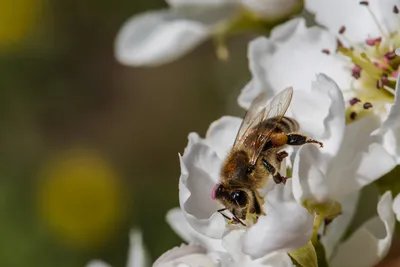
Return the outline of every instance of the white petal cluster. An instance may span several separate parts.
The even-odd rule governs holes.
[[[115,54],[118,61],[123,64],[133,66],[158,66],[175,60],[194,49],[198,45],[206,39],[228,27],[238,19],[245,12],[251,12],[255,18],[264,21],[277,21],[289,16],[294,12],[302,7],[304,1],[298,0],[167,0],[169,8],[161,10],[147,12],[142,14],[136,15],[129,19],[122,27],[116,38],[115,45]]]
[[[252,78],[242,91],[238,99],[239,105],[246,109],[260,93],[265,92],[271,98],[287,87],[294,87],[293,99],[285,115],[299,122],[300,132],[324,144],[323,148],[310,144],[288,149],[290,156],[283,161],[281,173],[286,174],[289,165],[291,176],[285,185],[269,181],[262,191],[264,216],[260,216],[255,224],[247,227],[230,225],[218,210],[224,207],[212,197],[213,190],[220,180],[221,167],[232,146],[241,123],[241,118],[225,116],[211,124],[204,138],[195,133],[189,134],[187,146],[180,158],[181,175],[179,179],[179,207],[168,212],[167,221],[171,227],[187,244],[170,250],[154,262],[154,267],[185,266],[275,266],[294,266],[289,254],[317,241],[318,233],[328,266],[348,266],[371,267],[379,263],[387,253],[392,242],[396,218],[400,221],[400,196],[388,191],[380,195],[373,208],[377,214],[361,222],[349,234],[348,230],[362,204],[359,200],[364,187],[372,184],[395,168],[400,162],[400,97],[396,94],[400,89],[400,64],[390,66],[394,51],[400,44],[400,0],[374,0],[368,1],[348,0],[305,0],[306,9],[314,15],[320,26],[307,27],[305,19],[293,19],[276,27],[268,37],[258,37],[249,44],[248,57]],[[167,0],[168,9],[138,15],[129,20],[120,31],[116,43],[116,54],[119,61],[125,64],[137,66],[154,66],[172,61],[186,53],[245,10],[266,21],[287,17],[299,0]],[[330,216],[329,209],[334,205],[340,209],[327,228],[321,227],[321,218]],[[144,251],[136,253],[137,263],[128,266],[142,266]],[[95,260],[89,267],[108,266]],[[361,113],[353,112],[354,107],[361,108]]]
[[[204,140],[194,133],[190,134],[188,144],[181,159],[181,173],[179,189],[180,206],[189,224],[197,231],[206,236],[222,240],[233,231],[227,230],[225,219],[216,211],[224,207],[211,198],[213,188],[218,183],[220,170],[224,159],[231,148],[240,124],[240,118],[224,117],[211,124]],[[243,244],[242,250],[250,256],[259,258],[275,251],[290,251],[305,245],[310,239],[313,226],[312,217],[307,210],[295,201],[291,192],[291,182],[284,185],[276,185],[273,191],[266,194],[264,209],[268,212],[268,216],[262,217],[249,231],[243,232],[243,239],[240,239]],[[291,220],[297,220],[296,224],[290,223]]]

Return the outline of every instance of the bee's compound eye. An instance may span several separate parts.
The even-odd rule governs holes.
[[[232,202],[236,203],[240,206],[245,206],[247,203],[247,196],[245,192],[243,191],[235,191],[231,193],[230,197],[232,201]]]

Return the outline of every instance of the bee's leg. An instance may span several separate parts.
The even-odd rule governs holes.
[[[296,133],[291,133],[287,134],[288,139],[287,142],[288,145],[292,145],[297,146],[302,145],[308,143],[314,143],[319,144],[320,147],[323,147],[323,143],[316,140],[310,139],[308,139],[308,137],[304,135]]]
[[[264,166],[267,170],[269,172],[272,174],[274,180],[277,184],[281,183],[285,184],[286,182],[286,177],[281,176],[281,175],[276,168],[269,163],[269,162],[264,159],[262,159],[262,162]]]
[[[284,158],[285,158],[289,155],[288,154],[286,151],[282,151],[278,153],[277,154],[277,160],[280,162],[282,162]]]

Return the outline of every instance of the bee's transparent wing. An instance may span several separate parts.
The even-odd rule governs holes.
[[[261,117],[259,122],[263,122],[272,118],[275,118],[275,125],[269,128],[267,133],[261,123],[258,124],[257,133],[257,138],[255,138],[254,144],[250,158],[250,163],[255,164],[263,149],[265,145],[270,139],[272,133],[286,112],[291,102],[292,97],[293,93],[293,88],[289,87],[273,97],[267,104],[261,112]]]
[[[264,111],[268,101],[266,93],[261,93],[254,99],[244,117],[240,126],[239,130],[235,139],[234,146],[245,141],[250,129],[252,129],[256,126],[261,123],[263,117]]]

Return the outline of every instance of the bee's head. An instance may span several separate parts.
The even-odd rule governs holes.
[[[212,194],[212,199],[216,199],[223,203],[226,206],[230,206],[228,207],[234,206],[238,208],[243,208],[247,207],[249,202],[249,198],[247,190],[238,188],[233,188],[229,186],[227,186],[221,183],[222,184],[217,184],[214,188]]]
[[[212,199],[216,199],[222,204],[234,215],[241,220],[245,220],[248,213],[254,214],[258,216],[262,214],[261,204],[257,196],[257,192],[247,188],[238,186],[232,186],[228,184],[221,183],[216,185],[215,186],[212,193]]]

